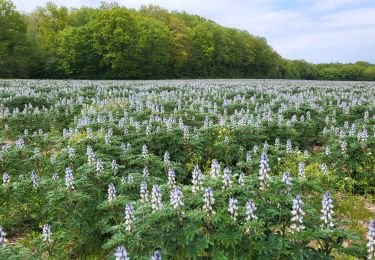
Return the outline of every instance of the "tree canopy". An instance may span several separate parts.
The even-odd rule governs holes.
[[[201,17],[183,12],[168,11],[155,5],[144,6],[138,10],[125,8],[115,3],[102,3],[101,7],[96,9],[84,7],[72,9],[49,2],[44,6],[38,7],[31,13],[20,14],[10,0],[0,0],[0,78],[74,78],[97,79],[149,79],[172,78],[278,78],[301,79],[352,80],[375,80],[375,66],[365,62],[358,62],[354,64],[312,64],[302,60],[285,60],[267,43],[265,38],[252,35],[248,32],[221,26],[214,22]]]

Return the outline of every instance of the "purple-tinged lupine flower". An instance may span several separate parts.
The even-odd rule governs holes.
[[[147,184],[146,182],[142,182],[140,186],[140,192],[141,202],[146,203],[144,202],[148,202],[148,193]]]
[[[165,151],[164,156],[164,162],[165,164],[169,164],[170,162],[170,155],[168,151]]]
[[[375,220],[371,220],[368,227],[367,239],[368,239],[367,247],[368,253],[368,259],[371,260],[375,259]]]
[[[69,167],[65,169],[65,179],[66,189],[70,189],[74,190],[74,183],[73,170]]]
[[[5,172],[3,175],[3,184],[4,186],[8,185],[10,181],[10,177],[8,173]]]
[[[4,244],[7,240],[6,237],[6,233],[5,233],[3,228],[0,224],[0,245]]]
[[[325,176],[327,173],[328,168],[326,163],[322,163],[320,166],[321,170]]]
[[[237,212],[238,210],[237,201],[238,203],[237,199],[233,198],[230,198],[229,201],[229,206],[228,210],[230,214],[232,219],[235,220],[237,220],[238,212]]]
[[[143,177],[146,178],[149,176],[149,169],[147,165],[145,165],[143,169]]]
[[[113,183],[110,183],[108,187],[108,201],[111,202],[116,199],[116,191],[115,187]]]
[[[262,153],[260,163],[259,176],[260,184],[260,188],[261,190],[265,190],[266,189],[268,185],[268,181],[270,178],[268,174],[268,173],[270,170],[270,168],[268,162],[268,158],[266,153]]]
[[[49,243],[52,241],[51,237],[52,235],[51,228],[49,224],[44,224],[43,226],[43,230],[42,234],[43,238],[43,241]]]
[[[251,153],[248,151],[246,155],[246,162],[250,162],[252,160]]]
[[[284,171],[284,173],[281,180],[286,186],[290,186],[291,184],[292,177],[291,179],[290,174],[287,170],[285,173]]]
[[[278,150],[279,150],[280,144],[280,140],[281,139],[277,138],[275,140],[275,149]]]
[[[209,187],[205,189],[204,198],[204,202],[203,209],[208,211],[209,214],[214,214],[215,212],[212,207],[215,201],[213,195],[212,189]]]
[[[175,176],[175,171],[171,168],[169,168],[168,171],[168,184],[170,187],[171,188],[175,187],[176,183]]]
[[[156,250],[153,254],[151,258],[151,260],[162,260],[161,254],[160,254],[159,250]]]
[[[325,150],[325,155],[328,156],[329,156],[331,152],[330,153],[330,149],[328,145]]]
[[[112,160],[111,165],[111,169],[114,175],[115,174],[118,172],[118,165],[116,161],[117,160]]]
[[[197,164],[194,168],[192,175],[192,184],[193,184],[192,188],[192,192],[194,193],[200,190],[201,188],[202,183],[201,178],[201,171],[198,165]]]
[[[146,144],[142,146],[142,154],[145,159],[148,155],[148,149]]]
[[[94,165],[95,163],[95,155],[93,150],[91,146],[87,146],[86,153],[86,154],[88,158],[88,164],[90,165]]]
[[[97,173],[101,173],[104,169],[104,167],[101,159],[99,157],[96,161],[96,169]]]
[[[35,171],[33,170],[31,174],[31,178],[32,182],[34,188],[37,188],[39,184],[39,179]]]
[[[342,154],[346,154],[347,148],[347,144],[346,140],[342,140],[341,142],[340,140],[340,146]]]
[[[183,206],[184,206],[184,204],[182,200],[183,198],[183,194],[181,190],[177,188],[175,188],[171,191],[170,196],[170,203],[173,207],[173,208],[177,209]]]
[[[255,214],[255,210],[256,212],[257,208],[255,204],[252,200],[248,200],[246,203],[246,221],[248,221],[249,222],[254,220],[258,218],[257,217]]]
[[[239,176],[238,181],[240,186],[243,187],[244,185],[244,177],[245,177],[244,173],[240,173]]]
[[[290,227],[290,229],[292,233],[301,231],[302,230],[305,228],[303,224],[303,218],[305,214],[306,213],[302,210],[303,202],[300,195],[297,195],[295,199],[293,201],[293,205],[291,213],[292,215],[291,221],[292,223]]]
[[[292,153],[292,144],[291,139],[289,139],[287,140],[286,149],[286,153]]]
[[[115,254],[115,259],[118,260],[130,260],[130,257],[129,259],[128,254],[124,246],[121,246],[117,247]]]
[[[132,204],[128,203],[125,207],[125,223],[126,229],[129,233],[132,229],[132,224],[134,220],[134,208]]]
[[[210,174],[211,172],[211,177],[215,179],[218,177],[220,170],[220,165],[216,159],[213,159],[212,163],[211,164],[211,169]]]
[[[298,176],[300,180],[304,180],[306,179],[305,170],[305,162],[300,162],[298,168]]]
[[[21,137],[16,140],[16,145],[17,147],[22,149],[23,147],[24,149],[25,144],[24,139]]]
[[[53,173],[52,178],[52,180],[56,181],[57,179],[58,181],[59,177],[58,173],[54,172],[56,173]]]
[[[159,186],[155,184],[152,189],[152,201],[151,199],[152,205],[152,211],[154,212],[161,209],[162,207],[162,195]]]
[[[223,184],[222,187],[223,190],[231,187],[232,185],[231,174],[231,170],[229,168],[225,168],[223,172],[222,181]]]
[[[334,226],[332,222],[333,209],[333,205],[331,197],[329,192],[327,191],[324,196],[322,202],[322,207],[321,212],[322,214],[321,219],[323,222],[322,227],[325,229],[329,229],[333,227]]]

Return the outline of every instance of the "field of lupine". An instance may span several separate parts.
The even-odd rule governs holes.
[[[255,80],[118,81],[73,81],[1,80],[0,85],[0,172],[2,176],[0,191],[0,259],[276,259],[375,259],[375,83]]]

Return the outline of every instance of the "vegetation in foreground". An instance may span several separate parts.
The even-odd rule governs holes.
[[[316,82],[250,80],[184,81],[39,81],[5,80],[0,82],[0,170],[3,181],[0,188],[0,259],[101,259],[105,258],[128,259],[188,259],[331,259],[374,258],[375,238],[374,203],[375,145],[374,127],[375,117],[374,102],[375,88],[373,83]]]

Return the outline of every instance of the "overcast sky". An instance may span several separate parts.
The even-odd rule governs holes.
[[[289,59],[304,59],[313,63],[330,62],[352,62],[363,60],[375,63],[375,0],[153,0],[118,0],[118,4],[131,8],[137,8],[145,4],[155,4],[171,10],[177,10],[199,15],[214,21],[224,26],[233,27],[246,30],[253,34],[266,37],[269,44],[282,56]],[[100,0],[54,0],[55,4],[71,7],[89,6],[94,7],[100,6]],[[48,1],[42,0],[12,0],[19,10],[27,12],[31,11],[37,6],[43,5]]]

